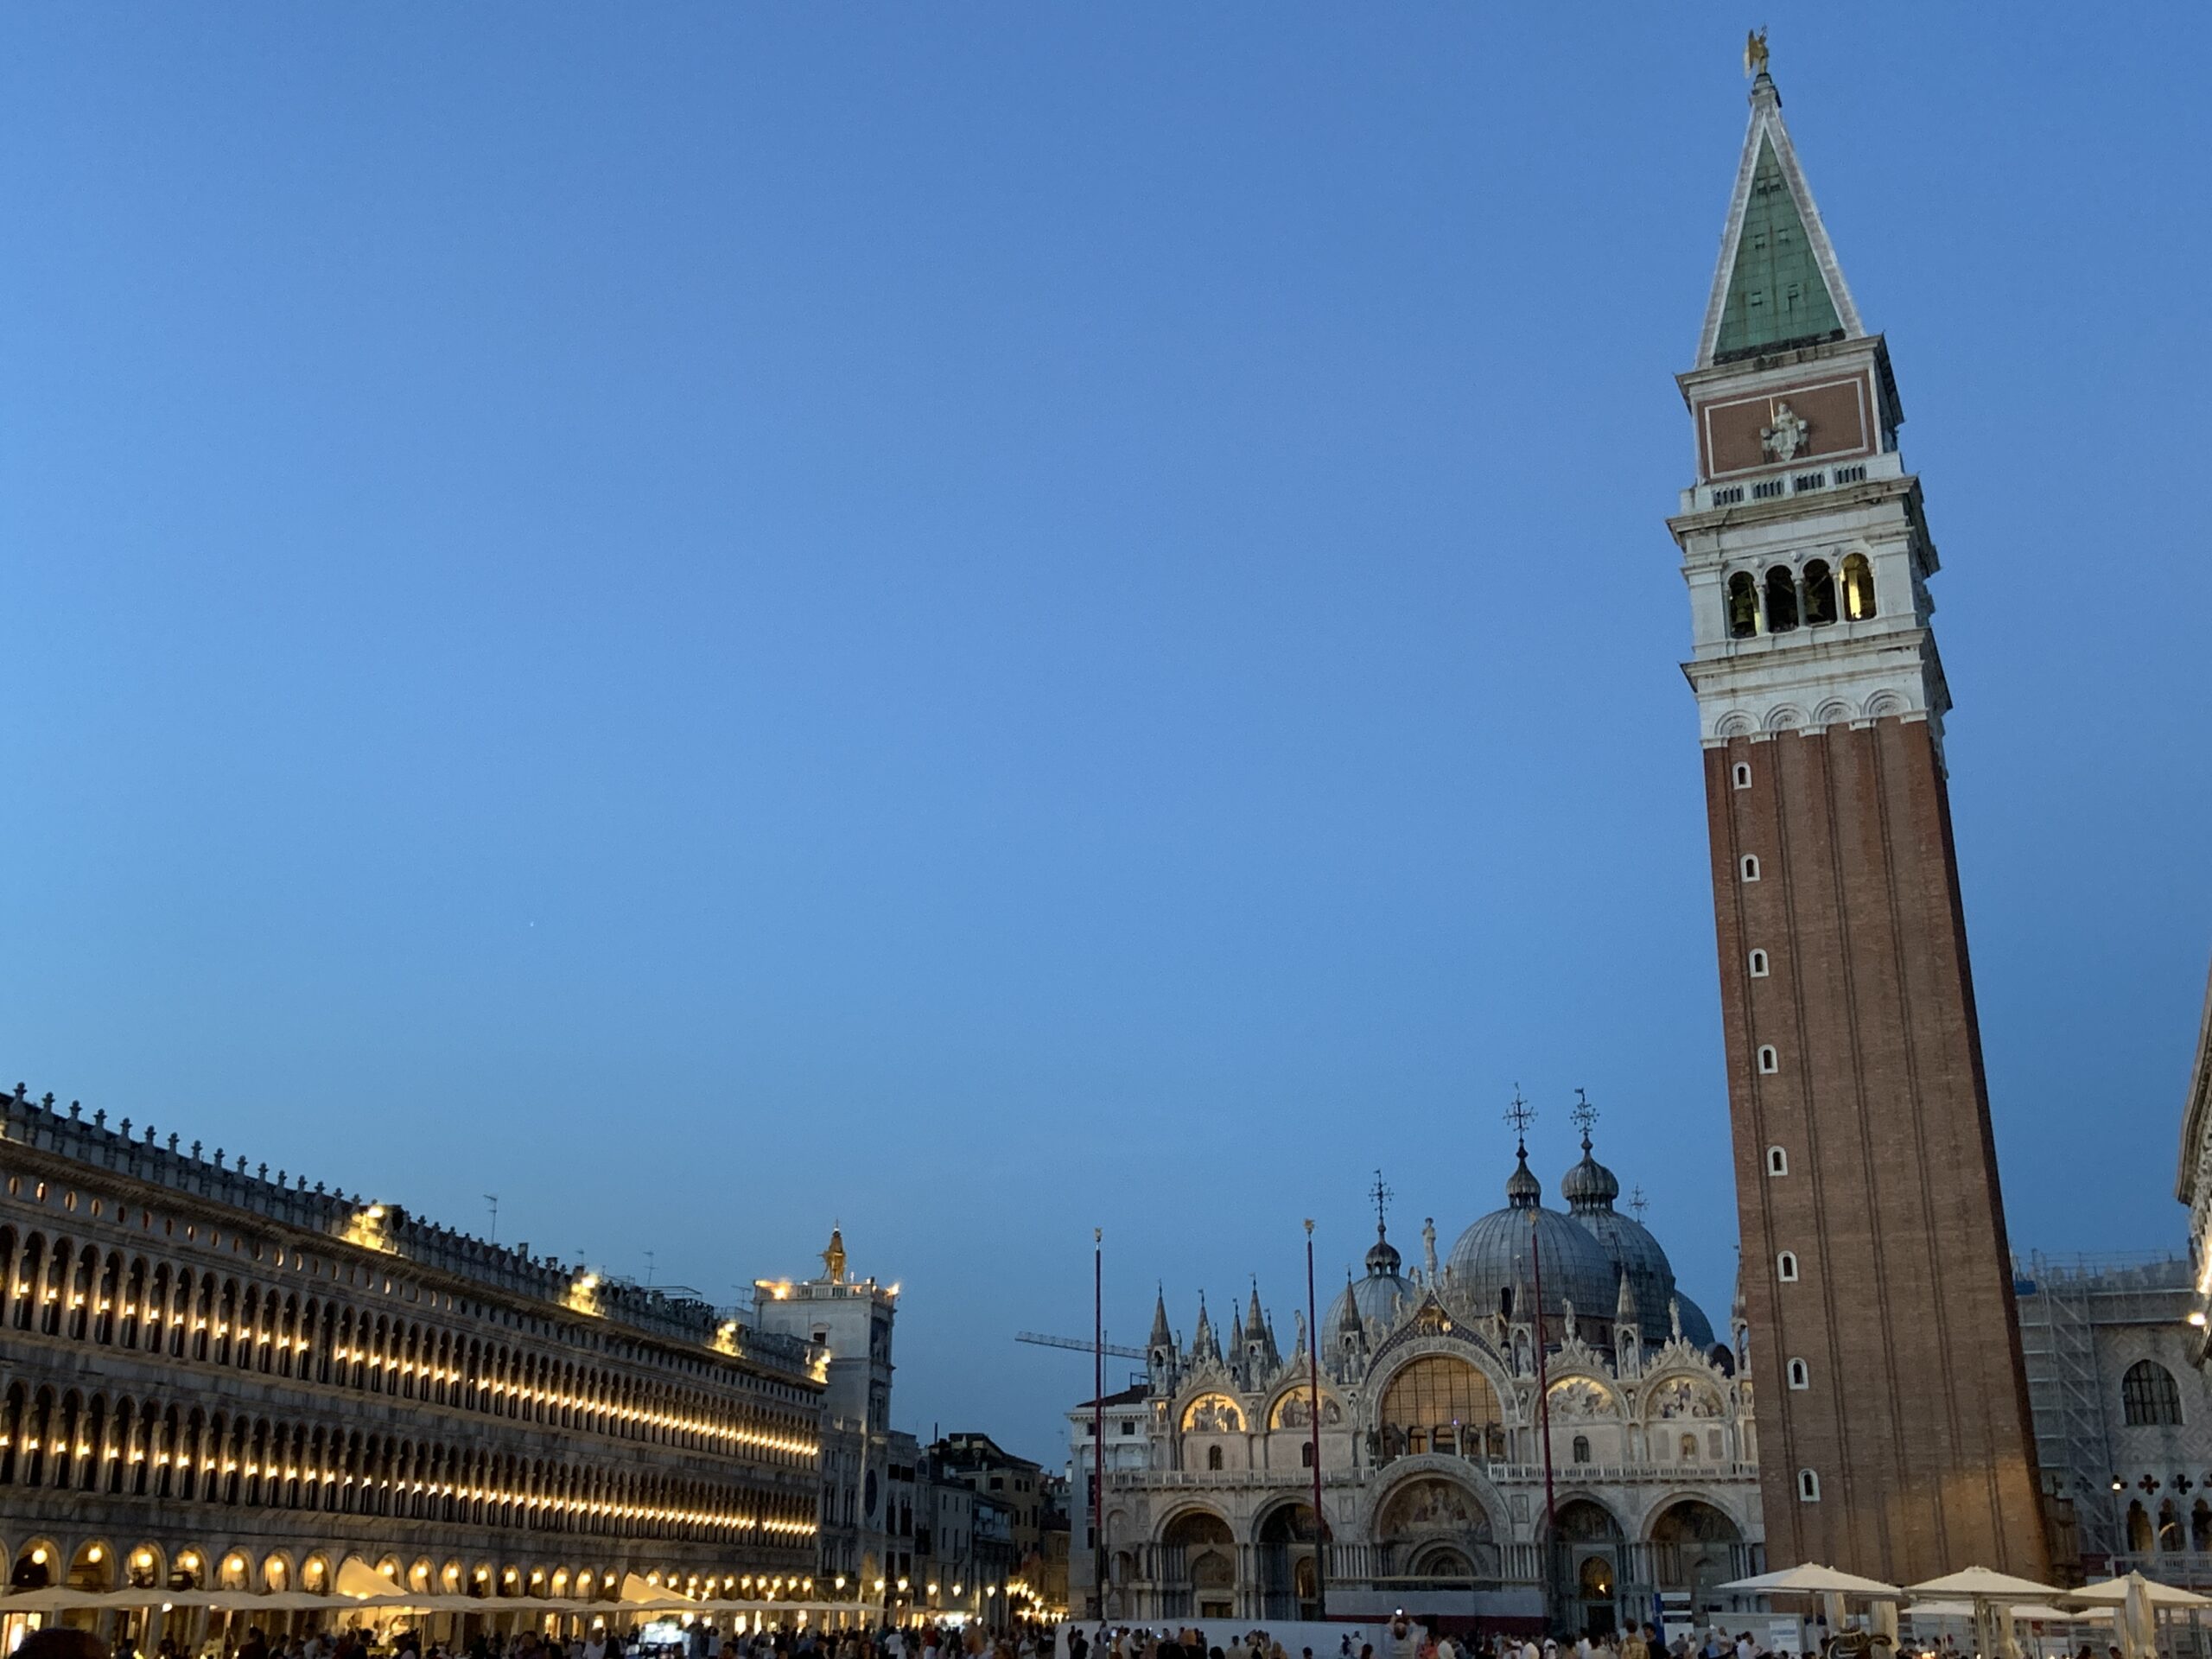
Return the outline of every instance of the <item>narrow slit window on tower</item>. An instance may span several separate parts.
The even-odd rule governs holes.
[[[1798,1495],[1801,1502],[1814,1503],[1820,1501],[1820,1484],[1818,1474],[1811,1469],[1801,1469],[1798,1473],[1797,1481]]]
[[[1773,634],[1793,631],[1797,626],[1799,619],[1796,579],[1789,567],[1777,564],[1768,570],[1765,581],[1765,613],[1767,630]]]
[[[1837,594],[1834,575],[1829,565],[1823,560],[1813,559],[1804,566],[1805,621],[1809,627],[1832,624],[1838,617]]]
[[[1770,960],[1767,952],[1762,949],[1755,949],[1749,953],[1748,969],[1751,977],[1768,977],[1770,974]]]
[[[1788,1363],[1787,1370],[1788,1385],[1793,1390],[1802,1390],[1809,1389],[1809,1370],[1806,1361],[1801,1357],[1792,1357]]]
[[[1736,789],[1748,789],[1751,783],[1751,771],[1748,763],[1738,762],[1732,768],[1732,785]]]
[[[1853,553],[1846,557],[1841,564],[1842,609],[1845,619],[1856,621],[1877,615],[1876,596],[1871,564],[1864,554]]]
[[[1753,637],[1758,631],[1758,612],[1756,582],[1749,572],[1738,571],[1730,577],[1726,591],[1726,621],[1730,637],[1738,639]]]
[[[1786,1149],[1779,1146],[1774,1146],[1768,1148],[1767,1160],[1768,1173],[1771,1176],[1783,1176],[1788,1173],[1788,1159]]]
[[[1745,855],[1741,859],[1739,868],[1741,880],[1745,882],[1755,882],[1760,879],[1760,868],[1758,860],[1755,855]]]
[[[1785,1250],[1778,1254],[1777,1260],[1777,1277],[1780,1282],[1793,1283],[1799,1281],[1799,1269],[1797,1259],[1793,1252]]]
[[[1777,1050],[1772,1046],[1760,1046],[1758,1053],[1758,1065],[1759,1072],[1767,1075],[1777,1074],[1779,1070]]]

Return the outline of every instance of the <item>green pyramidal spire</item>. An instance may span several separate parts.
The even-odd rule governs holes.
[[[1700,345],[1700,365],[1789,346],[1863,334],[1854,308],[1781,117],[1779,97],[1770,79],[1762,73],[1751,90],[1751,115]]]
[[[1720,359],[1782,343],[1825,338],[1841,333],[1842,321],[1812,251],[1806,227],[1770,140],[1762,140],[1722,315],[1714,354]]]

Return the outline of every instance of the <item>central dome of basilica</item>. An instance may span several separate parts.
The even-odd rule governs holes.
[[[1569,1215],[1542,1207],[1541,1183],[1529,1169],[1524,1145],[1506,1187],[1508,1205],[1480,1217],[1465,1230],[1450,1252],[1446,1272],[1455,1300],[1478,1317],[1496,1313],[1510,1309],[1514,1318],[1524,1317],[1536,1294],[1537,1268],[1541,1267],[1541,1314],[1554,1332],[1561,1332],[1567,1302],[1591,1334],[1610,1323],[1618,1297],[1616,1267],[1593,1233]]]

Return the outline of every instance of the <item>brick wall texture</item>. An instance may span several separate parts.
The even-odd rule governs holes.
[[[1926,722],[1888,720],[1732,742],[1705,751],[1719,952],[1753,1376],[1758,1378],[1762,1491],[1770,1566],[1815,1560],[1902,1585],[1974,1564],[2041,1579],[2050,1571],[1942,764]],[[1804,1361],[1806,1387],[1789,1387],[1790,1360]],[[1800,1491],[1804,1470],[1818,1476],[1816,1500]],[[1782,1253],[1795,1256],[1796,1282],[1781,1279]],[[1750,972],[1752,950],[1766,951],[1766,976]],[[1770,1173],[1771,1148],[1782,1149],[1788,1173]],[[1745,879],[1745,856],[1758,860],[1758,880]]]

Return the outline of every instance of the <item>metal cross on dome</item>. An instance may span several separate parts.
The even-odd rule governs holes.
[[[1378,1235],[1384,1230],[1387,1202],[1395,1195],[1384,1181],[1382,1173],[1379,1168],[1375,1171],[1375,1182],[1367,1194],[1375,1204],[1377,1212]]]
[[[1648,1201],[1639,1183],[1632,1190],[1629,1205],[1640,1223],[1648,1206]]]
[[[1517,1136],[1525,1142],[1526,1129],[1536,1118],[1535,1109],[1526,1103],[1516,1082],[1515,1095],[1511,1104],[1504,1114],[1504,1122],[1516,1131]]]
[[[1569,1111],[1570,1120],[1582,1131],[1586,1141],[1599,1116],[1598,1109],[1588,1101],[1585,1089],[1577,1088],[1575,1091],[1578,1097],[1577,1104]]]

